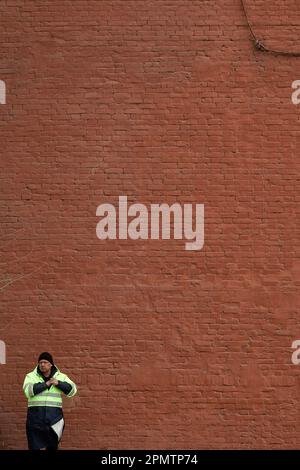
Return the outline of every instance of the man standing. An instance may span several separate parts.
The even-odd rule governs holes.
[[[26,426],[26,431],[29,450],[57,450],[58,444],[61,439],[64,427],[64,422],[62,406],[62,392],[69,397],[73,397],[77,391],[75,383],[73,382],[55,366],[51,354],[47,352],[40,353],[37,367],[31,372],[26,375],[23,385],[23,390],[28,400],[28,408]]]

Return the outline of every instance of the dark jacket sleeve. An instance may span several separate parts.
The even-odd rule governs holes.
[[[34,395],[36,395],[42,392],[48,388],[45,382],[41,383],[37,383],[33,385],[33,391]]]
[[[58,381],[58,385],[56,387],[58,388],[66,394],[66,395],[69,394],[72,388],[72,385],[67,382],[62,381]]]

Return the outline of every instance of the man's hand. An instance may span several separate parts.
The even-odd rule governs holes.
[[[58,380],[54,379],[56,378],[52,378],[46,382],[47,386],[56,385],[54,386],[58,385]]]

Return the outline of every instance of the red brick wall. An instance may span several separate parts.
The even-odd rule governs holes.
[[[0,4],[0,77],[7,85],[7,104],[0,106],[1,150],[1,314],[0,339],[7,344],[7,363],[0,366],[0,449],[26,449],[25,429],[26,401],[21,389],[25,374],[34,367],[38,354],[45,349],[52,352],[58,366],[78,383],[79,393],[72,401],[65,400],[66,428],[62,447],[77,449],[164,448],[171,449],[232,448],[291,448],[300,446],[299,409],[299,368],[291,363],[291,342],[299,337],[300,274],[299,243],[299,164],[300,108],[291,103],[291,83],[300,77],[300,58],[267,55],[254,49],[240,1],[165,0],[41,1],[4,0]],[[205,245],[201,251],[184,251],[184,240],[99,240],[96,236],[96,207],[103,202],[117,203],[119,195],[127,195],[130,203],[205,203]],[[300,48],[300,9],[297,0],[246,0],[249,17],[259,38],[269,46],[291,51]]]

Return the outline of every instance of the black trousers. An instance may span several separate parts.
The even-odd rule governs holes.
[[[50,451],[58,451],[58,439],[57,435],[49,425],[45,425],[38,427],[32,427],[26,426],[26,430],[28,445],[28,450],[39,450],[45,448]]]

